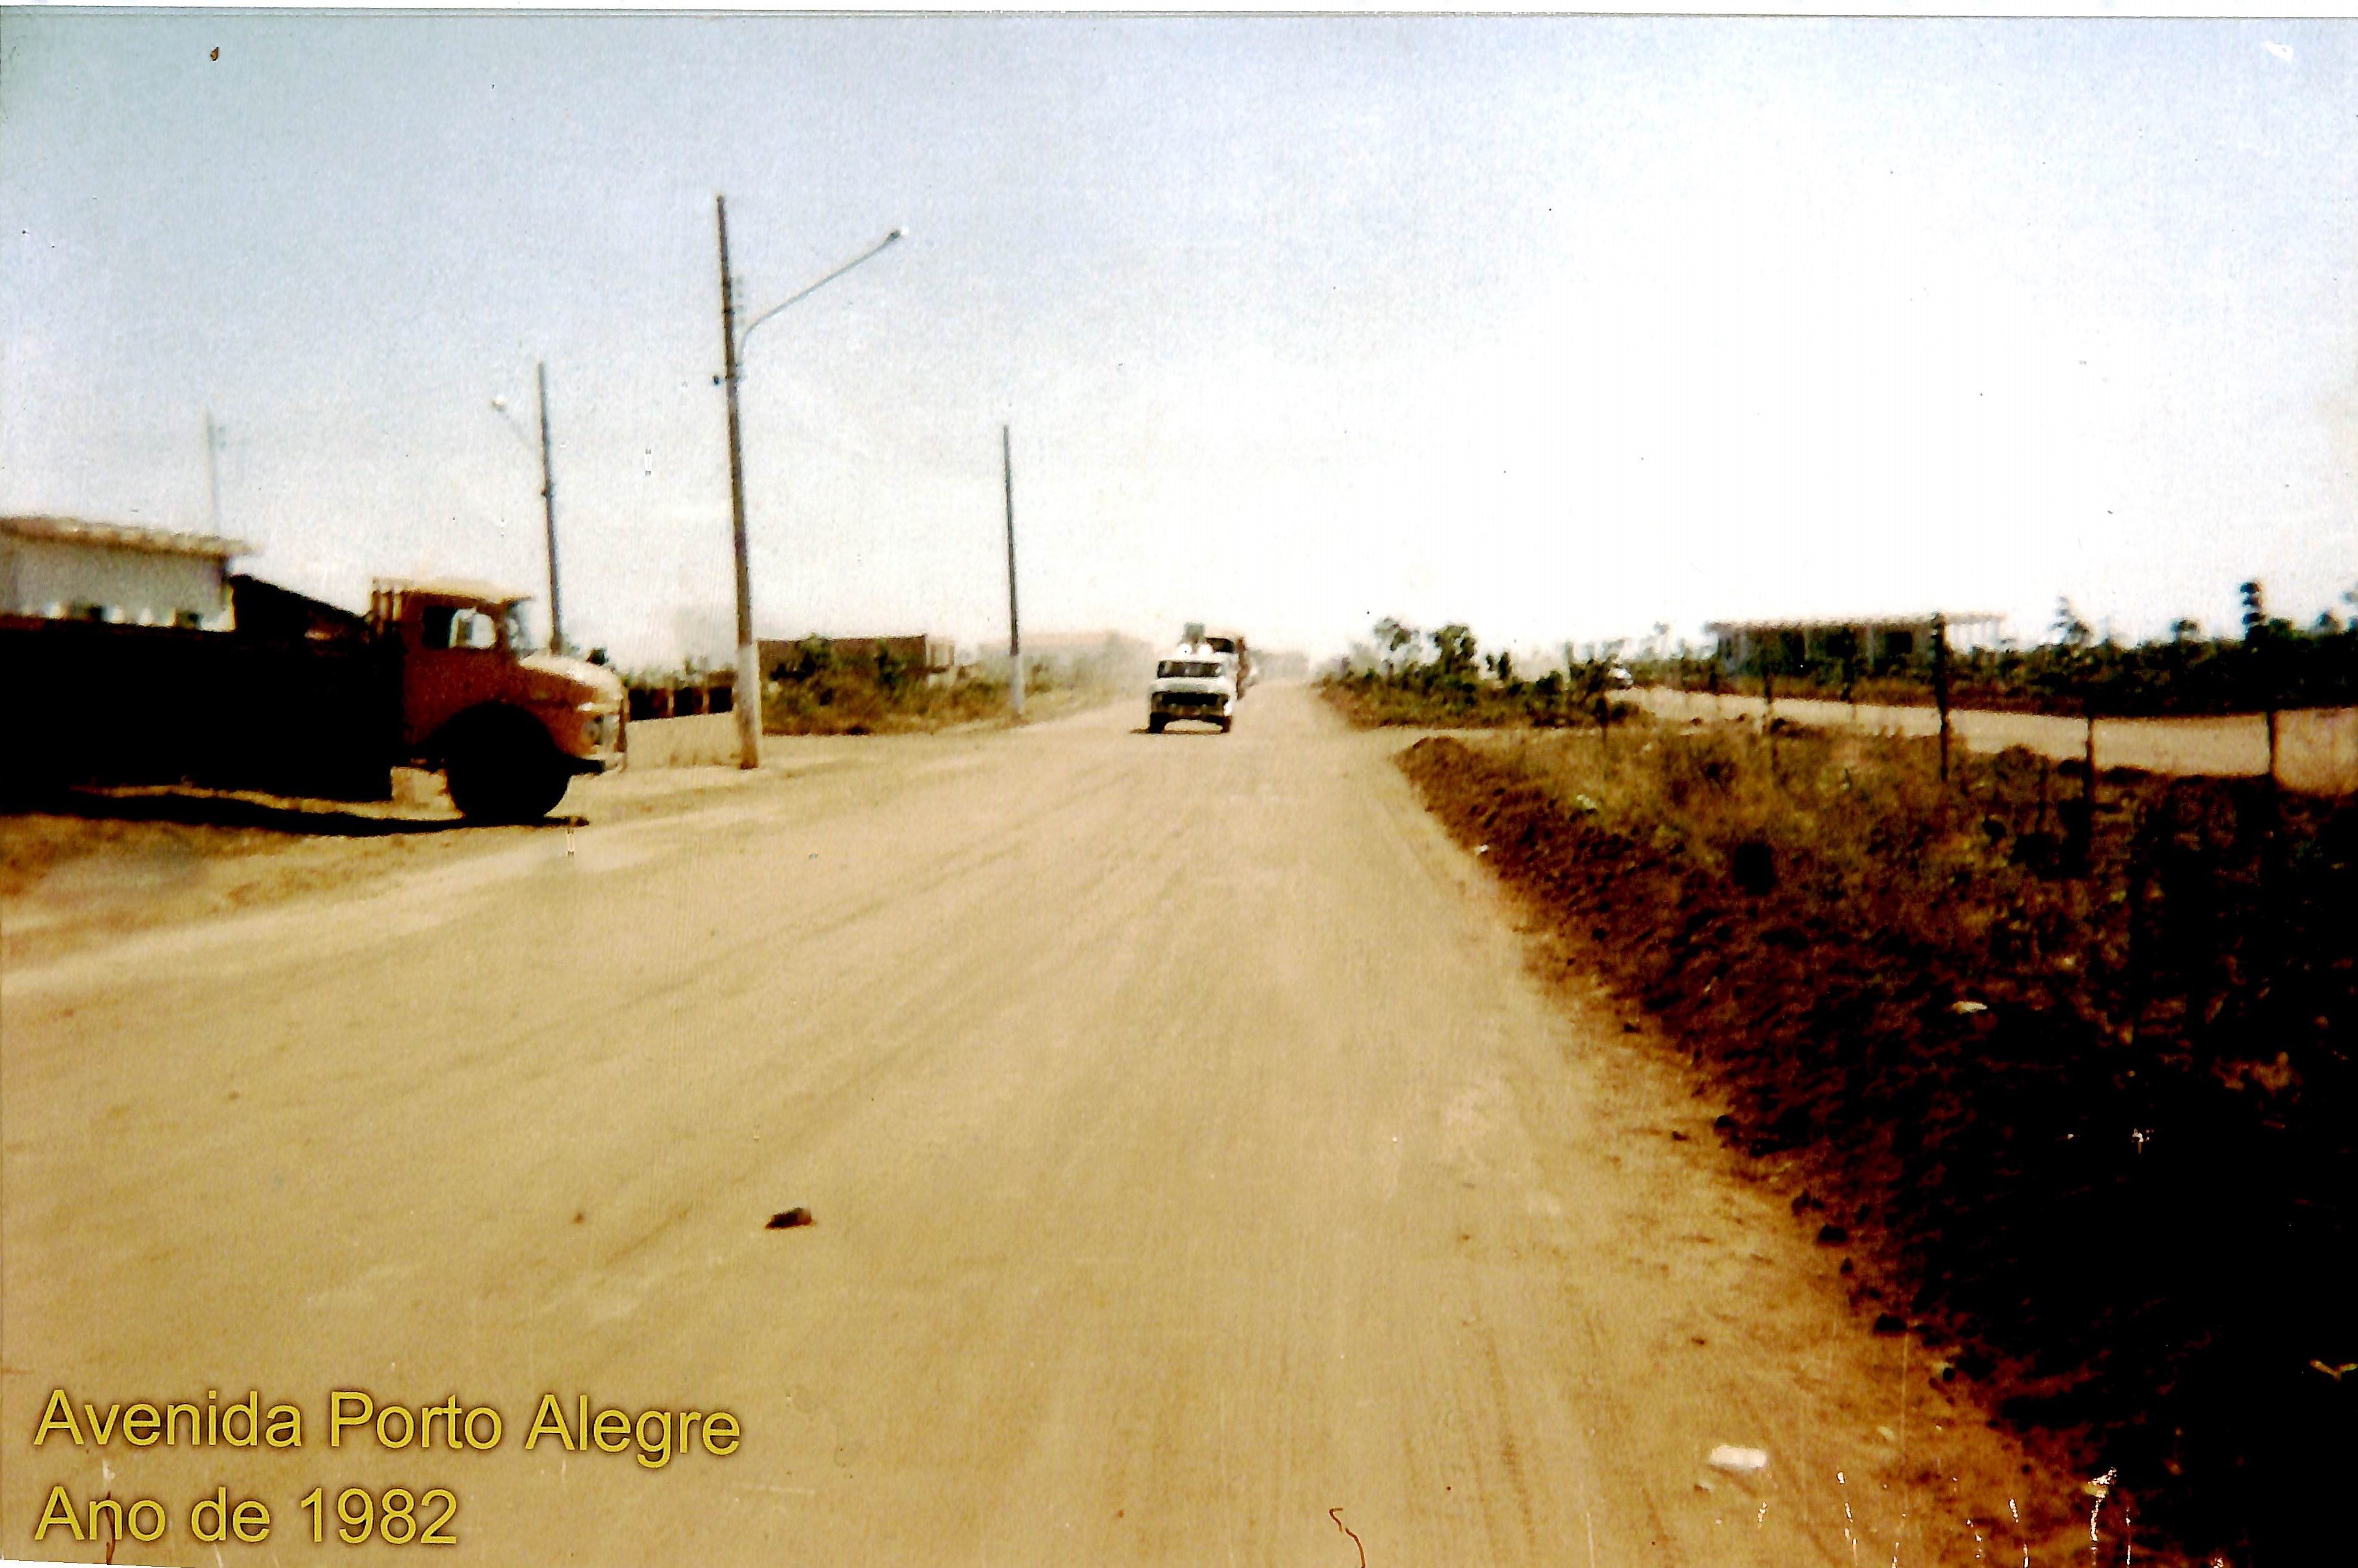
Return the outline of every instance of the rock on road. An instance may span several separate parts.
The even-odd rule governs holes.
[[[461,1556],[480,1561],[953,1563],[1812,1563],[1972,1562],[2022,1457],[1931,1387],[1923,1347],[1871,1335],[1776,1193],[1746,1182],[1675,1058],[1577,979],[1542,979],[1512,907],[1426,817],[1390,760],[1401,737],[1349,733],[1301,687],[1256,690],[1232,734],[1144,735],[1130,703],[1020,731],[881,740],[666,817],[511,838],[411,873],[10,968],[0,991],[5,1306],[0,1552],[23,1556],[49,1485],[170,1502],[173,1533],[115,1561],[213,1562],[186,1533],[187,1502],[222,1484],[272,1504],[274,1539],[234,1561],[311,1561],[299,1496],[317,1484],[451,1487]],[[309,1422],[303,1450],[26,1447],[52,1386],[83,1400],[285,1399]],[[683,1454],[663,1467],[520,1441],[546,1391],[622,1409],[730,1409],[746,1432],[736,1455]],[[506,1439],[489,1454],[328,1447],[320,1408],[341,1387],[389,1402],[497,1406]],[[1766,1449],[1759,1472],[1714,1469],[1716,1444]],[[791,1205],[816,1224],[765,1230]]]

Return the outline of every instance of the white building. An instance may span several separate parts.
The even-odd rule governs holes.
[[[233,613],[226,580],[232,557],[253,553],[252,546],[216,535],[181,533],[43,516],[0,517],[0,613],[40,618],[97,620],[119,623],[229,629]]]

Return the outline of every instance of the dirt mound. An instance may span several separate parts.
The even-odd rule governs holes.
[[[2246,1564],[2311,1562],[2348,1527],[2310,1479],[2346,1444],[2358,1398],[2358,1324],[2337,1281],[2350,1249],[2353,886],[2358,808],[2281,800],[2261,782],[2105,777],[2106,807],[2075,821],[2050,800],[2057,775],[2023,758],[1976,759],[1933,794],[1929,746],[1882,741],[1909,791],[1875,793],[1865,759],[1787,738],[1765,762],[1793,805],[1743,811],[1727,805],[1762,743],[1667,735],[1614,773],[1621,795],[1571,790],[1535,746],[1479,750],[1448,738],[1422,741],[1401,759],[1433,811],[1526,893],[1722,1081],[1734,1107],[1722,1133],[1754,1154],[1783,1152],[1810,1175],[1794,1212],[1829,1241],[1858,1248],[1860,1306],[1946,1355],[1942,1376],[1981,1379],[1995,1408],[2093,1472],[2118,1470],[2116,1503],[2195,1550]]]

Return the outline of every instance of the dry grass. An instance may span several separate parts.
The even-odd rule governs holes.
[[[1470,684],[1435,690],[1371,680],[1353,681],[1330,678],[1319,682],[1320,694],[1356,728],[1404,727],[1459,729],[1550,728],[1571,721],[1560,697],[1537,702],[1525,691],[1509,692],[1495,685]]]
[[[807,679],[784,683],[765,700],[763,731],[773,734],[857,735],[927,731],[1001,718],[1006,713],[1008,693],[1004,682],[963,677],[953,683],[931,684],[916,680],[891,688],[865,672],[840,668],[823,671]]]
[[[1722,1130],[1736,1145],[1807,1173],[1795,1214],[1855,1251],[1861,1306],[1942,1352],[1946,1375],[1977,1377],[2009,1417],[2096,1469],[2118,1465],[2127,1502],[2195,1548],[2242,1561],[2293,1560],[2333,1537],[2321,1504],[2291,1498],[2275,1481],[2347,1432],[2357,1390],[2312,1368],[2358,1360],[2358,1331],[2330,1281],[2349,1249],[2356,935],[2348,916],[2358,850],[2358,806],[2279,795],[2264,782],[2104,774],[2091,814],[2075,769],[2020,752],[1954,758],[1944,784],[1931,741],[1714,726],[1420,741],[1402,761],[1432,806],[1720,1079],[1734,1107]]]
[[[1010,719],[1008,682],[991,676],[961,674],[954,680],[886,685],[863,667],[839,665],[779,683],[764,703],[764,733],[801,735],[862,735],[938,731],[961,726],[1006,722]],[[1135,685],[1085,663],[1076,669],[1044,662],[1030,673],[1026,695],[1026,719],[1034,721],[1109,701],[1130,693]]]

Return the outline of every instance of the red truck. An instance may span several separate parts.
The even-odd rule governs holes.
[[[455,806],[472,820],[509,822],[536,820],[557,806],[573,778],[622,766],[624,691],[614,673],[594,664],[528,650],[515,609],[527,596],[470,581],[378,581],[364,617],[248,576],[230,578],[233,630],[219,631],[15,616],[0,617],[0,646],[17,719],[5,762],[11,795],[85,785],[182,784],[340,800],[387,800],[396,765],[443,771]]]

